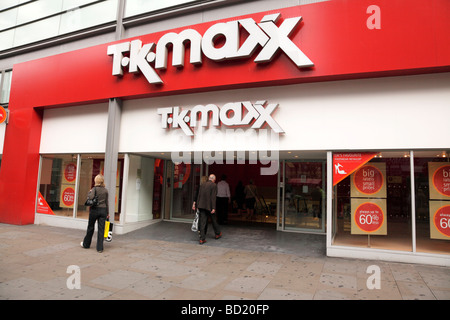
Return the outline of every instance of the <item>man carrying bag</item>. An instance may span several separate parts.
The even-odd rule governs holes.
[[[208,181],[200,185],[197,201],[197,205],[200,215],[199,224],[200,238],[199,243],[203,244],[207,241],[205,240],[206,234],[206,229],[208,222],[208,217],[212,218],[211,219],[215,235],[215,239],[219,239],[222,235],[216,217],[216,206],[217,186],[215,183],[216,178],[215,175],[211,174]],[[195,208],[195,202],[194,205]]]

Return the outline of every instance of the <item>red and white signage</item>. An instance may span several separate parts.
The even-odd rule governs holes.
[[[76,164],[72,162],[70,162],[64,164],[64,183],[74,183],[76,178]]]
[[[430,198],[435,199],[441,199],[450,200],[450,164],[448,164],[437,162],[430,162],[429,165],[430,187]]]
[[[229,18],[155,33],[149,28],[149,34],[30,61],[14,65],[9,107],[11,117],[6,130],[0,176],[0,222],[13,223],[33,223],[39,167],[39,152],[43,109],[59,106],[85,105],[114,98],[128,99],[197,92],[264,86],[273,86],[308,82],[441,72],[450,70],[450,46],[448,40],[450,5],[448,0],[411,0],[406,3],[390,0],[334,0]],[[165,54],[165,40],[174,41],[172,48],[188,33],[194,35],[194,45],[186,46],[184,57],[177,48],[168,51],[168,60],[172,54],[172,64],[158,70],[156,63],[158,52]],[[336,161],[335,184],[348,173],[354,169]],[[289,53],[292,49],[297,56],[300,52],[314,64],[297,63]],[[149,83],[146,75],[154,72],[161,79],[162,83]],[[16,185],[24,186],[23,192],[15,195]],[[26,169],[26,174],[17,175],[17,167]],[[112,75],[113,66],[120,75]],[[238,60],[230,60],[234,52]],[[192,60],[183,64],[187,57]]]
[[[430,239],[437,239],[450,240],[450,164],[443,162],[428,162],[429,186],[429,194],[430,234]]]
[[[185,29],[179,33],[169,32],[163,35],[156,43],[152,42],[143,45],[141,40],[126,41],[108,46],[107,54],[113,56],[112,67],[112,75],[120,76],[124,74],[124,67],[128,67],[130,73],[136,73],[141,72],[150,84],[163,84],[163,81],[156,70],[166,70],[168,66],[168,46],[172,45],[172,67],[185,67],[185,43],[190,42],[190,57],[189,62],[194,65],[201,65],[204,57],[212,61],[223,63],[232,60],[249,59],[255,51],[259,51],[253,62],[258,63],[266,63],[271,61],[277,52],[282,52],[299,68],[314,67],[313,63],[298,47],[289,37],[298,26],[302,20],[301,16],[285,19],[277,25],[281,17],[280,13],[272,13],[264,16],[258,24],[253,18],[247,18],[225,22],[220,22],[212,25],[202,35],[196,30],[192,28]],[[221,36],[225,41],[217,47],[216,42]],[[243,32],[247,34],[245,40],[241,40]]]
[[[384,184],[384,176],[382,172],[375,166],[371,165],[366,165],[354,173],[354,184],[357,190],[362,193],[368,195],[372,195],[380,191]]]
[[[61,193],[60,202],[60,206],[66,208],[72,208],[74,203],[75,197],[75,189],[70,186],[68,186],[62,185],[61,188],[62,189]]]
[[[36,209],[37,213],[54,215],[54,213],[48,204],[45,199],[39,191],[38,193],[38,197]]]
[[[450,203],[438,201],[430,201],[430,238],[435,239],[450,240]]]
[[[1,105],[0,107],[0,124],[4,123],[5,121],[6,123],[7,117],[7,112]]]
[[[238,88],[357,78],[384,75],[410,74],[449,68],[450,62],[450,47],[447,40],[450,23],[448,18],[449,4],[447,0],[410,0],[407,5],[399,5],[391,0],[370,1],[366,0],[350,1],[335,0],[240,16],[157,32],[14,65],[14,76],[12,80],[11,103],[18,106],[48,107],[57,105],[78,104],[115,98],[137,98],[186,92],[201,92],[221,89]]]
[[[368,152],[370,153],[333,153],[333,185],[334,186],[360,168],[376,156],[379,153]]]
[[[351,183],[351,197],[358,197],[381,198],[386,198],[386,181],[385,177],[386,169],[386,164],[381,162],[372,162],[366,164],[359,168],[352,174]]]
[[[351,199],[352,214],[351,229],[351,234],[360,234],[383,235],[387,235],[386,212],[386,199]]]

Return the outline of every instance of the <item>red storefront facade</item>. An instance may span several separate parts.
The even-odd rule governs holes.
[[[258,13],[163,31],[117,41],[14,65],[9,110],[9,121],[6,128],[0,175],[0,222],[21,225],[35,223],[37,193],[40,165],[41,130],[45,110],[56,108],[75,108],[79,106],[100,103],[109,103],[113,100],[124,101],[220,91],[252,89],[337,81],[446,73],[450,71],[450,45],[448,41],[450,6],[446,0],[421,1],[343,1],[337,0]],[[173,35],[168,45],[158,46],[167,35]],[[415,149],[415,146],[404,145],[405,150]],[[336,152],[341,150],[324,148],[323,151]],[[432,148],[448,149],[448,144]],[[161,61],[166,61],[166,66],[158,65]],[[174,59],[181,55],[181,62]]]

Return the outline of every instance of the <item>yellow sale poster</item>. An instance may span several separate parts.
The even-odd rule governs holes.
[[[430,219],[430,239],[437,239],[450,240],[450,202],[438,201],[429,201]]]
[[[382,235],[387,235],[386,209],[386,199],[351,199],[351,234],[359,234]]]
[[[75,192],[74,185],[63,185],[65,184],[61,185],[60,203],[60,207],[65,208],[73,208],[75,197]]]

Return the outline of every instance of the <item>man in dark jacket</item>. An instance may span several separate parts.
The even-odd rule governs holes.
[[[206,242],[205,238],[206,236],[206,228],[208,221],[208,219],[210,216],[215,234],[215,239],[219,239],[222,235],[216,218],[216,206],[217,186],[215,183],[216,177],[212,173],[209,177],[208,181],[200,185],[197,201],[195,202],[193,207],[198,207],[200,215],[199,224],[200,238],[199,243],[202,244]]]

